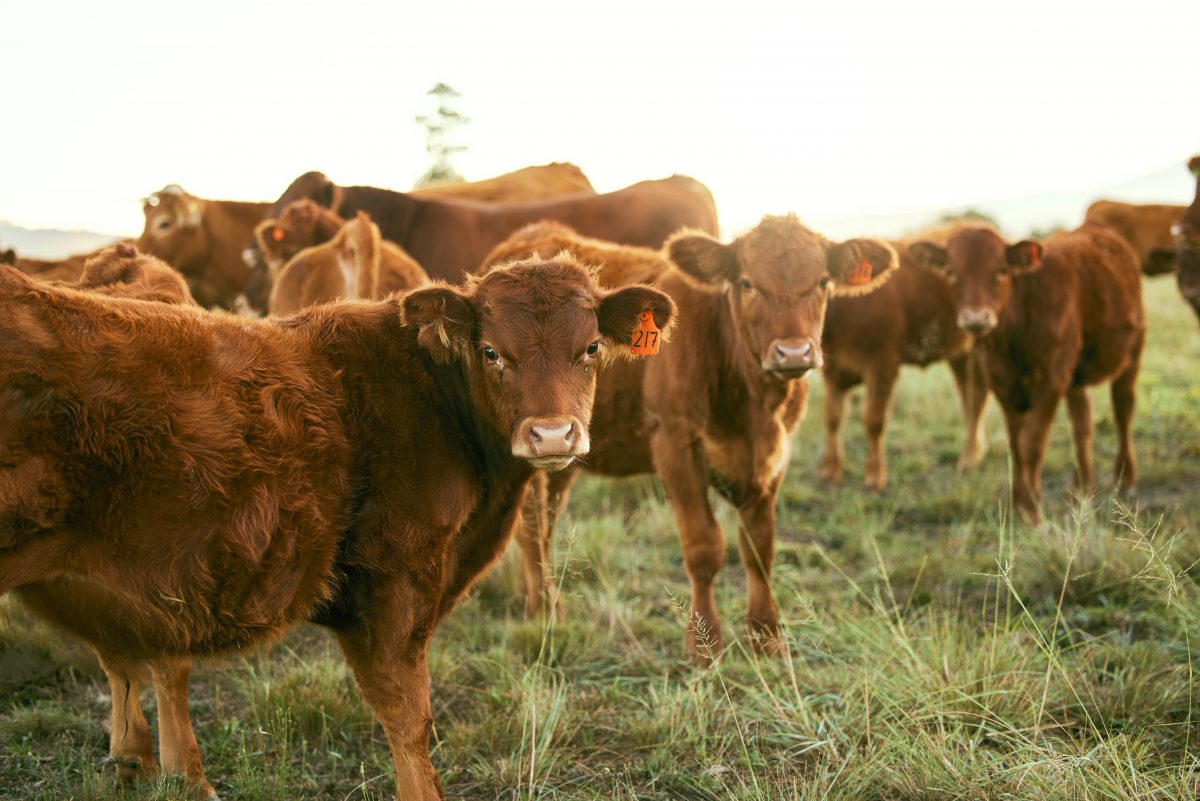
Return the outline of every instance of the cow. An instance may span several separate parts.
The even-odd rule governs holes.
[[[192,306],[198,306],[181,274],[157,258],[141,253],[131,243],[120,243],[100,251],[88,259],[78,280],[67,286],[104,295]]]
[[[1189,160],[1188,167],[1197,180],[1196,193],[1193,203],[1186,209],[1177,223],[1175,230],[1177,237],[1177,254],[1176,277],[1180,293],[1184,299],[1192,308],[1200,321],[1200,154]]]
[[[576,194],[596,194],[590,182],[579,166],[569,163],[556,162],[545,165],[529,166],[488,179],[475,182],[450,182],[427,185],[413,190],[413,194],[428,198],[460,199],[491,203],[515,203],[530,202]]]
[[[902,365],[926,366],[945,360],[951,368],[962,405],[966,430],[960,468],[974,467],[988,450],[981,423],[988,392],[978,359],[971,354],[972,337],[957,326],[955,300],[952,289],[944,280],[914,264],[907,254],[911,240],[888,242],[899,256],[899,268],[877,291],[857,296],[835,296],[829,300],[822,340],[826,419],[826,443],[818,471],[823,480],[838,484],[843,478],[843,453],[840,434],[847,392],[860,384],[865,384],[864,422],[867,436],[867,453],[864,486],[881,491],[887,484],[886,454],[883,441],[892,393]],[[951,226],[926,234],[945,238],[951,233]]]
[[[7,264],[31,276],[43,281],[74,282],[79,280],[87,261],[102,251],[96,251],[80,254],[75,254],[59,260],[49,260],[22,258],[14,250],[8,249],[0,259],[0,264]]]
[[[274,281],[269,303],[269,313],[279,316],[288,315],[308,306],[335,300],[378,299],[394,292],[407,290],[426,284],[428,280],[422,268],[396,245],[382,241],[377,227],[365,212],[359,212],[355,219],[345,224],[330,241],[301,251],[284,266]]]
[[[139,250],[155,256],[170,264],[183,274],[196,300],[204,306],[231,309],[252,274],[241,255],[244,245],[253,234],[255,226],[265,218],[271,203],[204,199],[190,194],[174,183],[146,197],[143,202],[144,229],[136,244]]]
[[[754,648],[769,652],[778,649],[779,620],[768,582],[774,554],[776,499],[789,459],[792,434],[802,415],[807,394],[806,373],[820,365],[822,328],[828,298],[839,292],[870,292],[885,281],[896,265],[896,254],[885,242],[860,238],[835,244],[789,216],[768,216],[730,244],[722,244],[706,232],[686,229],[671,236],[661,251],[613,244],[579,236],[553,222],[518,231],[488,257],[488,263],[519,255],[567,251],[583,262],[601,265],[600,283],[612,287],[632,280],[649,283],[669,294],[679,306],[679,326],[654,360],[619,364],[600,377],[590,432],[592,448],[587,460],[540,479],[520,531],[528,612],[556,612],[556,593],[546,568],[551,532],[580,466],[606,477],[656,473],[665,488],[677,522],[693,602],[685,640],[690,658],[705,663],[720,654],[722,637],[712,584],[724,560],[725,542],[706,493],[711,486],[737,508],[742,522],[739,543],[748,583],[748,622]]]
[[[35,612],[95,647],[113,687],[112,755],[129,773],[153,775],[158,768],[137,694],[149,675],[157,692],[162,769],[183,774],[195,798],[211,797],[188,714],[187,681],[191,657],[234,652],[278,637],[293,624],[310,619],[333,629],[366,700],[380,719],[395,763],[397,800],[430,801],[442,796],[428,753],[431,712],[426,654],[433,629],[507,543],[534,470],[563,468],[589,451],[588,431],[598,367],[629,351],[644,313],[665,329],[673,323],[675,306],[663,292],[645,285],[602,290],[591,272],[566,257],[514,261],[461,286],[435,285],[387,299],[323,305],[284,320],[255,320],[50,286],[0,266],[0,507],[0,595],[12,590]]]
[[[1107,226],[1127,241],[1138,255],[1142,272],[1149,277],[1174,271],[1175,243],[1172,228],[1179,220],[1186,207],[1167,204],[1132,204],[1102,199],[1091,204],[1086,212],[1085,221]]]
[[[256,227],[254,234],[257,251],[267,268],[267,274],[274,277],[290,259],[302,250],[322,244],[334,238],[347,221],[329,209],[310,200],[302,200],[286,205],[277,218],[268,218]]]
[[[1118,451],[1114,467],[1117,482],[1126,490],[1136,486],[1136,465],[1131,432],[1136,396],[1136,383],[1146,331],[1137,254],[1124,239],[1104,226],[1086,224],[1076,230],[1053,235],[1042,244],[1028,239],[1010,245],[992,229],[980,226],[963,227],[945,246],[921,241],[910,246],[909,255],[918,264],[945,277],[954,283],[959,326],[974,336],[988,384],[1005,414],[1010,446],[1012,504],[1017,513],[1031,522],[1040,522],[1042,498],[1042,464],[1050,426],[1061,399],[1066,395],[1076,449],[1075,488],[1089,494],[1093,486],[1091,447],[1093,431],[1087,386],[1109,382],[1118,438]]]
[[[666,179],[642,182],[611,193],[521,204],[488,204],[432,199],[365,186],[340,187],[318,171],[299,176],[275,203],[273,217],[296,200],[309,199],[347,219],[359,210],[367,211],[380,227],[383,238],[399,245],[423,266],[431,278],[455,281],[478,266],[494,246],[521,226],[543,219],[559,220],[585,235],[625,244],[659,247],[677,229],[688,226],[716,235],[718,228],[715,204],[708,189],[692,178],[677,175]],[[246,295],[251,306],[263,309],[270,282],[264,279],[255,295]]]

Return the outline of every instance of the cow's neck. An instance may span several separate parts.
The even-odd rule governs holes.
[[[265,218],[271,204],[234,201],[206,201],[202,223],[208,246],[206,272],[221,284],[222,295],[234,297],[243,290],[251,274],[242,257],[242,250],[252,241],[255,226]]]
[[[476,400],[480,389],[469,373],[470,367],[456,361],[450,365],[432,365],[442,397],[437,405],[440,413],[447,416],[464,452],[468,454],[474,480],[479,488],[476,504],[467,522],[452,539],[449,547],[439,619],[449,612],[453,605],[503,552],[514,530],[522,508],[527,486],[534,472],[526,460],[513,458],[509,439],[500,435],[480,411]]]

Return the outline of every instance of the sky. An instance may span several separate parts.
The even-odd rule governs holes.
[[[797,212],[803,219],[897,213],[1120,183],[1183,161],[1200,149],[1200,88],[1195,67],[1200,2],[1127,2],[889,0],[689,2],[607,0],[602,4],[555,2],[306,2],[74,2],[39,0],[5,4],[0,140],[0,218],[22,225],[136,234],[142,229],[141,197],[171,182],[209,198],[273,200],[297,174],[317,168],[338,182],[406,189],[430,166],[414,116],[434,109],[426,90],[443,81],[460,91],[459,109],[472,120],[459,137],[468,148],[454,163],[467,179],[483,178],[530,164],[569,160],[581,166],[600,192],[674,173],[690,174],[711,187],[726,231],[748,227],[765,213]]]

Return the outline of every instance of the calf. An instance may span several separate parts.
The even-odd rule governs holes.
[[[356,219],[345,224],[330,241],[301,251],[284,266],[275,279],[269,303],[270,314],[288,315],[305,307],[338,299],[379,299],[393,292],[408,290],[427,283],[428,279],[421,267],[398,246],[381,240],[378,228],[365,213],[360,211]]]
[[[1122,237],[1133,249],[1138,257],[1142,272],[1150,276],[1168,273],[1174,271],[1175,245],[1172,229],[1186,207],[1167,204],[1132,204],[1107,200],[1098,200],[1088,207],[1084,222],[1106,226]]]
[[[182,275],[157,258],[139,253],[134,244],[122,243],[100,251],[88,259],[77,282],[71,285],[75,288],[111,296],[184,305],[197,306]]]
[[[183,274],[196,300],[204,306],[232,309],[236,298],[245,288],[252,273],[242,257],[242,251],[258,223],[265,218],[271,204],[221,200],[209,200],[189,194],[177,185],[170,185],[144,199],[143,208],[145,219],[143,232],[137,241],[138,248],[165,261]]]
[[[1183,298],[1193,309],[1200,321],[1200,154],[1189,161],[1188,167],[1197,180],[1195,199],[1178,221],[1175,230],[1177,237],[1177,255],[1176,276],[1179,290]]]
[[[738,508],[742,524],[739,542],[748,581],[750,630],[755,648],[775,649],[780,625],[768,582],[774,551],[776,498],[789,459],[791,434],[800,419],[808,389],[801,377],[820,364],[822,328],[827,300],[838,291],[869,292],[889,275],[897,256],[885,242],[861,239],[834,244],[790,216],[767,218],[727,246],[700,232],[685,230],[671,237],[661,252],[575,237],[558,226],[522,231],[491,255],[498,259],[532,250],[544,254],[564,248],[583,261],[601,264],[600,282],[610,286],[632,279],[649,281],[672,296],[680,308],[679,325],[657,359],[619,365],[600,378],[591,430],[592,449],[584,468],[608,476],[657,473],[674,511],[692,591],[691,619],[686,637],[690,656],[704,662],[720,651],[722,639],[712,583],[725,558],[724,538],[706,495],[710,486]],[[578,470],[573,467],[550,475],[544,493],[527,512],[522,534],[528,609],[547,609],[555,595],[545,568],[552,527]]]
[[[294,623],[310,619],[333,628],[367,701],[378,714],[395,762],[397,799],[427,801],[442,796],[427,753],[431,716],[426,654],[433,627],[506,544],[534,469],[557,469],[586,454],[597,367],[625,351],[645,311],[664,329],[673,323],[674,306],[665,294],[643,285],[604,292],[589,272],[566,257],[513,263],[456,287],[439,285],[385,300],[324,305],[283,321],[259,321],[48,286],[0,266],[0,521],[0,594],[13,590],[36,612],[95,646],[113,683],[113,756],[150,773],[156,767],[137,693],[148,673],[157,688],[162,767],[183,774],[198,797],[210,795],[186,708],[189,657],[232,652],[277,637]]]
[[[891,242],[899,257],[899,270],[876,291],[859,296],[833,297],[828,304],[822,343],[827,435],[819,472],[824,481],[839,482],[843,474],[843,456],[840,432],[847,392],[861,383],[867,385],[864,418],[868,445],[864,485],[881,491],[887,483],[886,457],[883,440],[893,390],[902,364],[922,366],[946,360],[952,370],[963,408],[966,431],[960,467],[974,467],[986,452],[987,442],[980,424],[988,393],[977,358],[971,354],[972,337],[957,326],[954,293],[946,282],[915,265],[908,255],[908,242]]]
[[[1105,227],[1087,223],[1075,231],[1053,235],[1043,244],[1025,240],[1009,246],[995,231],[982,227],[966,227],[953,236],[946,247],[927,242],[913,244],[909,253],[916,262],[949,278],[955,285],[959,326],[976,337],[988,383],[1005,413],[1013,468],[1012,501],[1017,512],[1033,522],[1040,519],[1042,463],[1050,425],[1062,396],[1067,397],[1077,456],[1076,488],[1088,493],[1093,485],[1091,454],[1092,424],[1087,386],[1109,381],[1119,444],[1114,470],[1121,487],[1133,488],[1137,476],[1131,433],[1137,376],[1146,332],[1137,255],[1123,239]]]

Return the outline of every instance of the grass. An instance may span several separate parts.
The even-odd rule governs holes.
[[[621,799],[756,801],[772,799],[1176,799],[1200,795],[1200,692],[1193,638],[1200,638],[1197,563],[1200,558],[1200,333],[1169,279],[1146,284],[1151,328],[1135,427],[1142,477],[1138,496],[1114,500],[1106,491],[1079,505],[1067,499],[1072,447],[1065,416],[1055,426],[1046,470],[1047,524],[1036,530],[1008,518],[1006,444],[995,405],[986,420],[992,450],[981,469],[961,476],[955,469],[961,429],[949,372],[943,366],[904,372],[888,439],[892,484],[880,495],[860,491],[864,443],[859,425],[847,425],[847,484],[829,489],[815,480],[823,429],[820,381],[815,383],[781,500],[774,588],[786,628],[787,655],[758,663],[747,654],[738,622],[745,609],[744,582],[733,537],[717,595],[733,644],[720,665],[701,671],[684,663],[681,622],[688,591],[670,510],[654,480],[581,480],[554,548],[568,620],[551,626],[525,620],[514,591],[519,571],[511,553],[437,632],[431,657],[435,719],[432,757],[451,798],[574,801]],[[305,626],[272,648],[200,668],[193,676],[193,713],[210,780],[226,799],[390,799],[394,790],[386,743],[328,635]],[[50,630],[9,599],[0,601],[0,799],[177,799],[183,788],[171,781],[135,789],[118,788],[103,765],[108,686],[87,650]],[[1095,390],[1097,476],[1107,477],[1115,447],[1107,391]],[[735,517],[724,507],[720,519],[732,535]]]

